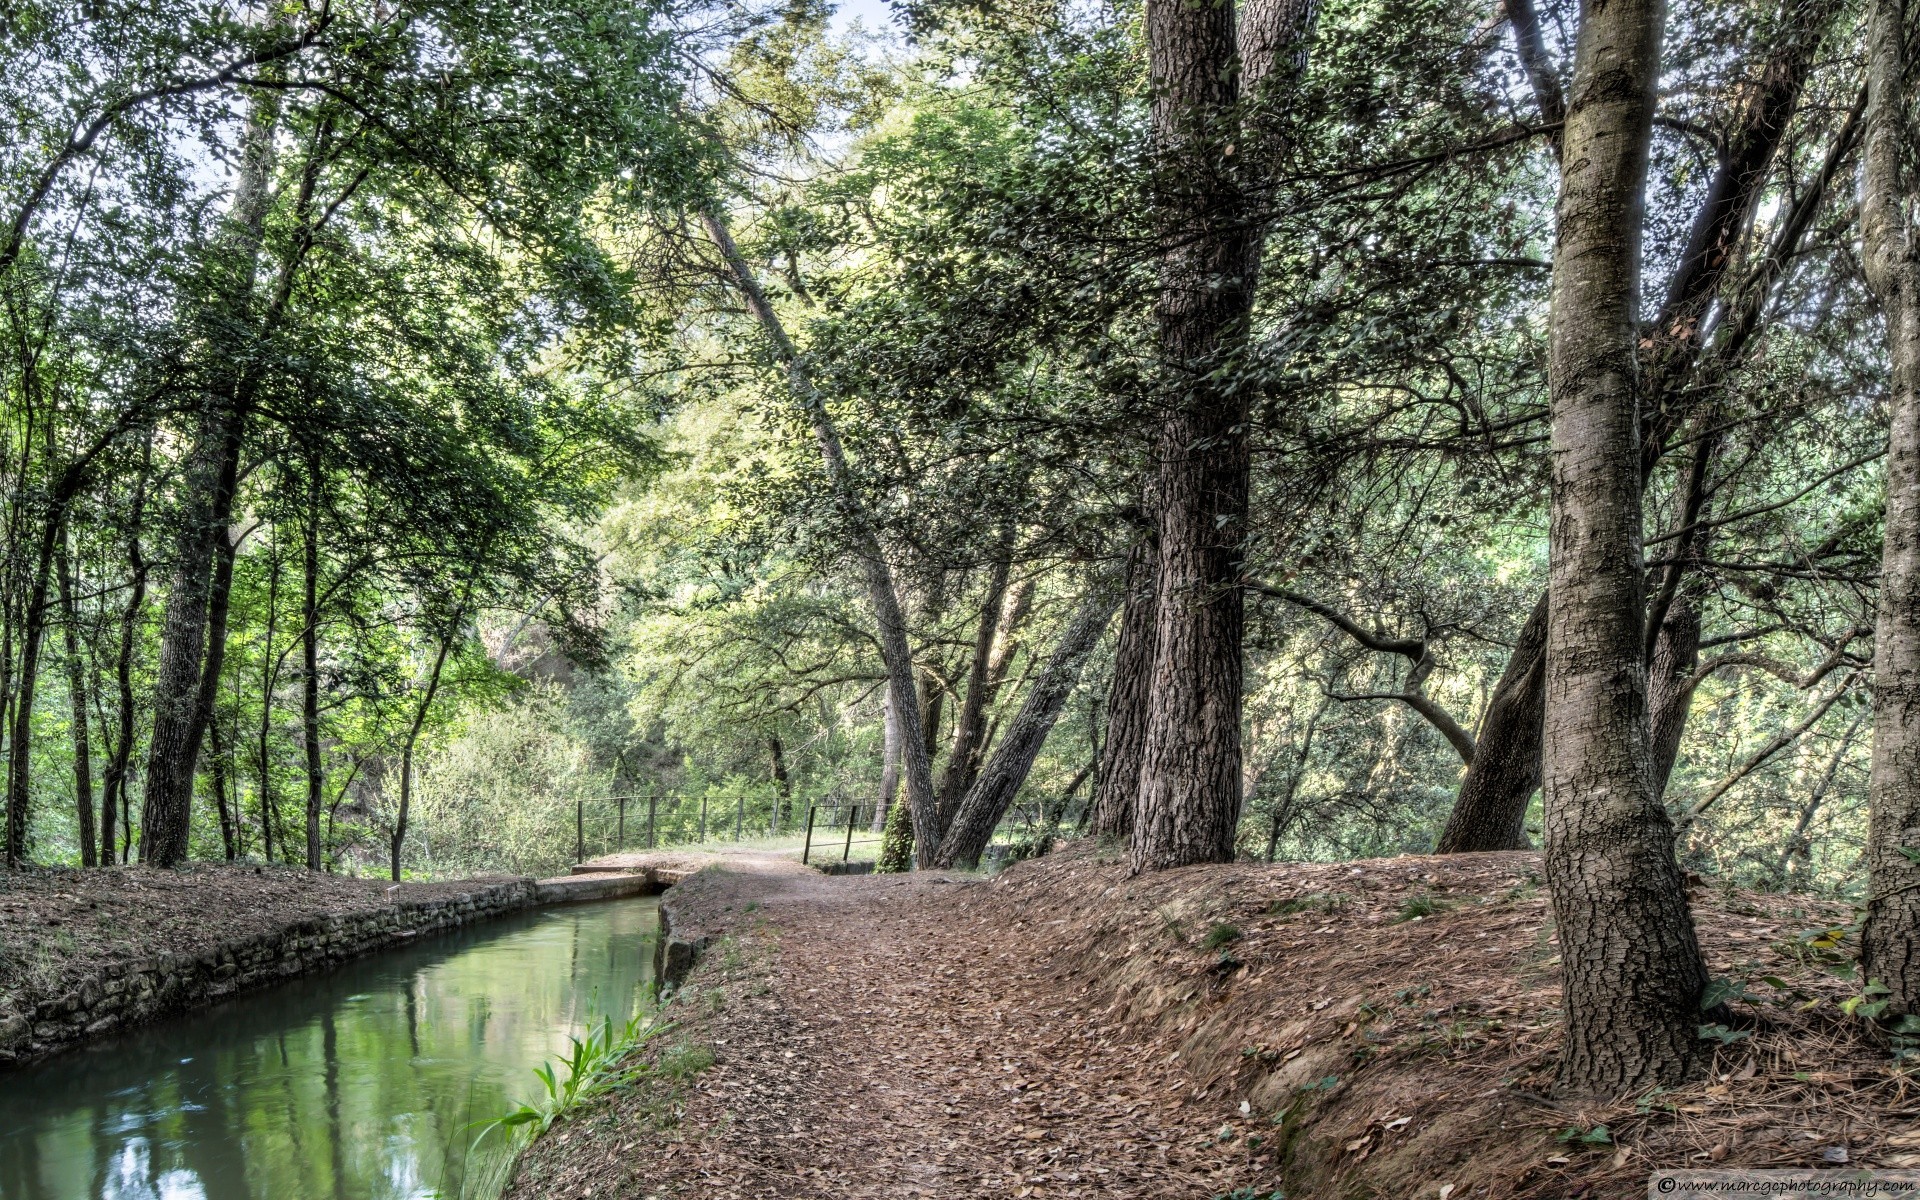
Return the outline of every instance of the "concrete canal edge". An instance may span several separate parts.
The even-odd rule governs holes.
[[[0,1013],[0,1068],[24,1065],[127,1029],[206,1006],[267,984],[325,970],[354,958],[437,933],[538,906],[659,894],[687,873],[648,867],[621,874],[596,873],[541,880],[525,877],[479,882],[471,890],[429,899],[392,902],[358,911],[310,917],[193,955],[168,954],[111,962],[72,983],[64,995],[37,1003],[30,1012]],[[665,905],[655,954],[657,971],[668,939]]]

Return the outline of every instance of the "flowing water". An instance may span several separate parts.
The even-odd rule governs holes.
[[[15,1071],[0,1072],[0,1198],[7,1200],[395,1200],[459,1195],[474,1123],[497,1117],[542,1092],[532,1069],[567,1050],[568,1040],[610,1016],[618,1028],[647,999],[657,901],[633,899],[551,908],[505,917],[353,961],[329,973],[293,980]]]

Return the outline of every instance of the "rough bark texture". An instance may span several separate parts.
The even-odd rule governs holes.
[[[859,543],[858,553],[889,683],[897,697],[915,696],[913,661],[906,620],[888,562],[857,491],[837,429],[805,363],[717,212],[703,212],[702,223],[725,261],[731,277],[786,371],[789,389],[811,423],[827,475],[846,518]],[[909,808],[915,837],[915,866],[926,867],[939,840],[938,808],[927,737],[917,704],[898,706]]]
[[[1436,848],[1441,854],[1528,848],[1525,826],[1526,811],[1541,778],[1541,731],[1544,718],[1545,662],[1549,605],[1543,593],[1523,627],[1483,715],[1474,758],[1463,778],[1457,798]]]
[[[1227,150],[1241,134],[1242,65],[1248,93],[1273,101],[1282,55],[1296,55],[1313,13],[1310,3],[1263,0],[1248,7],[1247,56],[1243,65],[1233,5],[1148,0],[1146,15],[1154,138],[1165,185],[1156,322],[1165,387],[1152,493],[1158,514],[1154,654],[1140,779],[1131,840],[1131,864],[1136,871],[1231,859],[1241,800],[1241,737],[1243,593],[1239,585],[1248,496],[1247,391],[1230,378],[1232,363],[1245,342],[1264,232],[1254,213],[1240,161],[1270,160],[1276,151],[1261,138],[1257,151],[1237,158]]]
[[[1643,201],[1664,14],[1660,0],[1611,0],[1587,7],[1579,36],[1563,153],[1551,315],[1552,486],[1549,535],[1552,612],[1547,641],[1544,739],[1545,864],[1561,946],[1566,1032],[1559,1085],[1570,1094],[1616,1095],[1681,1081],[1700,1058],[1699,1004],[1706,981],[1668,817],[1654,794],[1647,722],[1636,308]]]
[[[977,863],[1001,818],[1022,785],[1079,678],[1084,664],[1108,625],[1119,598],[1111,581],[1098,581],[1082,603],[1069,626],[1032,685],[1016,717],[972,788],[967,792],[933,861],[942,868]]]
[[[1650,750],[1653,774],[1653,795],[1663,797],[1677,758],[1696,682],[1701,632],[1700,616],[1692,598],[1681,594],[1669,607],[1660,627],[1649,672],[1649,704]]]
[[[871,827],[872,832],[883,832],[899,791],[901,753],[899,724],[894,708],[894,699],[890,688],[885,690],[883,702],[883,751],[878,803],[876,807]]]
[[[1909,29],[1902,0],[1869,0],[1867,37],[1869,94],[1862,213],[1866,275],[1884,313],[1890,368],[1886,514],[1874,656],[1874,727],[1869,794],[1869,901],[1861,938],[1863,975],[1890,988],[1890,1016],[1920,1012],[1920,864],[1908,855],[1920,846],[1920,250],[1911,216],[1920,194],[1914,175],[1914,135],[1907,102]]]
[[[1127,840],[1131,833],[1134,804],[1138,794],[1156,626],[1154,568],[1157,553],[1148,539],[1134,546],[1127,563],[1126,595],[1107,702],[1107,739],[1100,756],[1088,830],[1090,836]]]

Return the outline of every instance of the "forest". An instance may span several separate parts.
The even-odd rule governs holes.
[[[7,868],[235,860],[394,880],[562,871],[582,850],[791,837],[815,809],[873,828],[881,871],[990,867],[1047,853],[1062,837],[1106,838],[1139,876],[1195,864],[1540,850],[1565,967],[1563,1087],[1597,1094],[1671,1083],[1700,1069],[1707,977],[1687,900],[1689,881],[1847,902],[1858,911],[1861,966],[1891,1023],[1920,1012],[1920,173],[1915,16],[1898,0],[1560,0],[904,0],[843,13],[821,0],[23,0],[0,9],[0,496],[0,696]]]

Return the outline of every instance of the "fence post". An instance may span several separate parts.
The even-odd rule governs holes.
[[[849,861],[852,835],[859,806],[856,802],[848,809],[847,816],[845,843],[843,847],[843,863]]]
[[[806,833],[802,859],[803,866],[809,862],[811,839],[815,821],[816,811],[815,805],[810,802],[808,806]]]
[[[657,793],[650,793],[648,797],[648,850],[654,849],[656,845]]]
[[[576,863],[585,861],[584,846],[584,800],[576,800]]]
[[[617,837],[618,849],[624,850],[625,844],[624,826],[627,797],[623,795],[618,798],[618,828]]]
[[[703,844],[707,839],[707,828],[708,798],[703,795],[699,821],[699,834],[698,841]]]
[[[738,799],[738,805],[736,819],[735,842],[741,840],[743,831],[745,802],[743,793]]]

